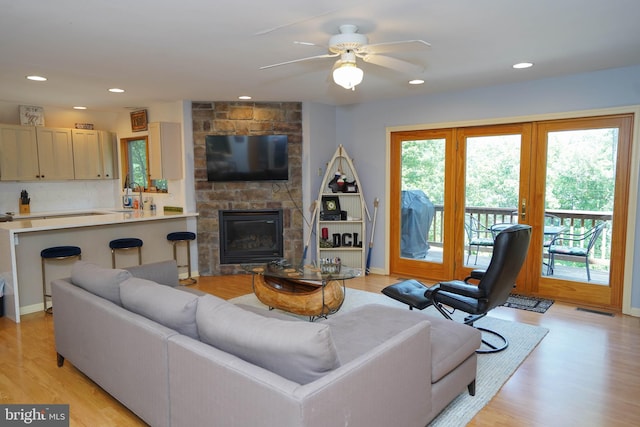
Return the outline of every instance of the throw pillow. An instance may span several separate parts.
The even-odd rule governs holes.
[[[243,309],[211,295],[200,297],[196,315],[196,319],[201,341],[262,367],[300,384],[304,384],[314,381],[340,365],[336,349],[328,325],[294,320],[290,321],[265,317]]]
[[[105,268],[85,261],[76,261],[72,267],[71,274],[71,282],[75,285],[82,288],[91,293],[106,299],[118,305],[122,305],[120,295],[120,283],[131,277],[131,274],[126,270]]]
[[[157,322],[191,338],[199,339],[195,318],[198,301],[198,296],[185,292],[180,291],[168,286],[158,284],[149,280],[131,277],[120,284],[120,294],[123,307],[127,309]]]

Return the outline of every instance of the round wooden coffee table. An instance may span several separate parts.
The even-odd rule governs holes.
[[[342,266],[339,272],[330,274],[324,274],[315,266],[307,265],[300,267],[282,260],[265,264],[244,266],[245,270],[253,273],[253,289],[255,294],[260,301],[271,309],[279,309],[295,314],[309,317],[312,322],[321,317],[325,317],[338,311],[342,305],[345,295],[345,280],[360,276],[360,270],[350,268]]]

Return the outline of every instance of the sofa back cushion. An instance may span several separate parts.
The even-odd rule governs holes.
[[[195,318],[198,301],[198,296],[185,292],[144,279],[132,277],[120,283],[120,295],[123,307],[130,311],[155,321],[180,333],[195,339],[199,339]]]
[[[301,384],[309,383],[340,366],[336,349],[328,325],[294,320],[290,321],[265,317],[238,307],[233,304],[211,295],[200,297],[196,315],[196,320],[201,341],[276,373],[281,376]]]
[[[164,261],[133,266],[125,268],[134,277],[150,280],[160,284],[175,287],[179,285],[179,276],[177,264],[176,260],[169,260]]]
[[[104,268],[100,266],[84,261],[76,261],[72,267],[71,274],[71,282],[75,285],[82,288],[91,293],[106,299],[118,305],[122,305],[120,295],[120,284],[131,277],[131,274],[127,271],[119,269]]]

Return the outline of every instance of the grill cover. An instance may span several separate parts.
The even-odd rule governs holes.
[[[425,257],[430,247],[427,240],[428,232],[433,220],[435,209],[433,204],[422,190],[408,190],[402,191],[401,226],[401,256],[414,259],[421,259]]]

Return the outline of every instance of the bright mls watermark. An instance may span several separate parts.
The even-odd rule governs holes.
[[[63,404],[38,405],[28,404],[11,404],[9,405],[0,405],[0,427],[9,426],[22,426],[26,425],[44,427],[69,427],[69,404]]]

